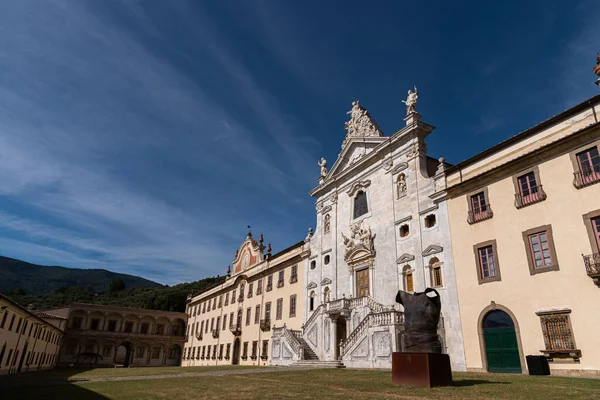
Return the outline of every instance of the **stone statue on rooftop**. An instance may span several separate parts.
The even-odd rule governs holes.
[[[325,177],[327,174],[327,162],[325,158],[321,158],[320,162],[318,164],[321,168],[321,177]]]
[[[402,101],[402,102],[406,104],[407,110],[407,115],[411,114],[412,113],[416,113],[416,105],[418,97],[418,91],[415,84],[413,93],[410,89],[408,92],[407,99]]]

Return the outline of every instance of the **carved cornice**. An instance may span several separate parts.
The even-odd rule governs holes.
[[[443,247],[436,245],[430,245],[420,254],[424,257],[439,253],[443,251]]]
[[[399,225],[400,224],[407,221],[412,220],[412,215],[409,215],[409,216],[402,218],[396,221],[395,220],[395,225]]]
[[[422,215],[438,209],[439,207],[439,205],[438,204],[434,204],[433,206],[419,212],[420,215]]]
[[[414,255],[406,253],[405,253],[399,257],[396,261],[398,263],[405,263],[411,261],[412,261],[415,259]]]
[[[351,185],[350,189],[346,193],[351,197],[353,197],[356,193],[357,192],[362,189],[365,189],[370,186],[371,182],[371,181],[367,179],[367,180],[358,181]]]
[[[331,205],[326,205],[328,206],[323,207],[320,212],[322,213],[320,214],[324,214],[332,210],[332,209]]]
[[[408,168],[408,163],[404,162],[400,162],[397,166],[392,169],[391,172],[392,174],[396,174]]]
[[[331,284],[332,282],[332,280],[328,278],[324,278],[321,282],[320,284],[321,286]]]
[[[313,282],[312,282],[308,284],[306,288],[310,290],[311,289],[313,289],[317,287],[317,284]]]

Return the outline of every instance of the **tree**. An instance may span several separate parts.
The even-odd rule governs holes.
[[[126,286],[124,282],[121,278],[116,278],[111,281],[109,289],[110,293],[116,293],[114,292],[122,291],[126,289]]]

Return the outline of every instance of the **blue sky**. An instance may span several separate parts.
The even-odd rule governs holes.
[[[418,108],[423,120],[437,127],[428,142],[428,154],[456,163],[599,92],[592,82],[596,51],[600,50],[594,2],[482,2],[348,1],[114,1],[0,0],[0,254],[33,262],[84,268],[106,268],[172,284],[224,273],[246,233],[247,224],[257,236],[261,231],[276,252],[302,239],[315,222],[314,201],[307,193],[316,183],[321,155],[333,165],[345,133],[343,128],[352,98],[360,99],[387,136],[403,126],[405,92],[416,83],[420,93]]]

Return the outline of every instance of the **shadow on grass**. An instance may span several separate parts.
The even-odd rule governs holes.
[[[505,384],[510,384],[510,382],[491,381],[487,380],[479,379],[464,379],[462,380],[454,381],[452,382],[452,386],[460,387],[475,386],[475,385],[488,384],[500,385]]]
[[[68,379],[73,375],[79,374],[83,370],[80,369],[76,370],[61,370],[33,372],[26,373],[13,376],[3,376],[0,380],[0,399],[5,400],[52,400],[56,399],[97,400],[109,400],[109,398],[76,384],[78,382]],[[43,379],[51,374],[52,378],[47,380]]]

